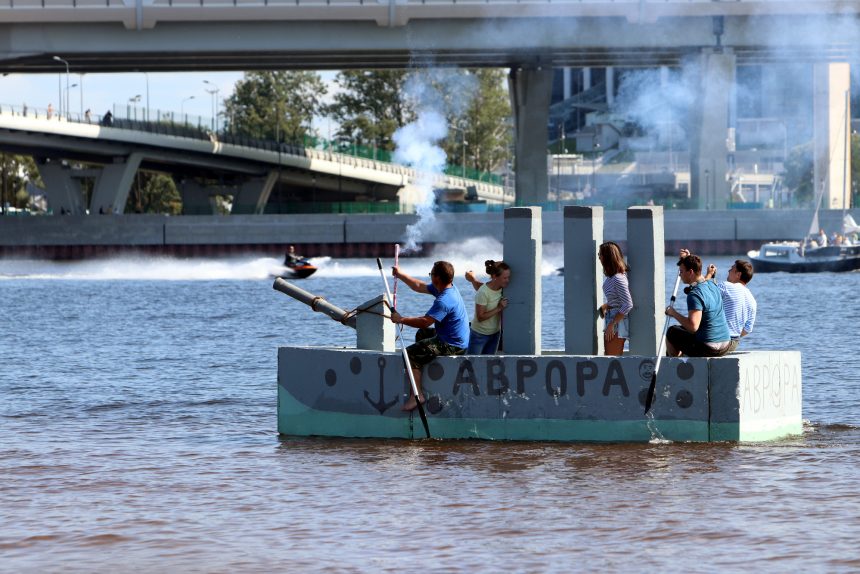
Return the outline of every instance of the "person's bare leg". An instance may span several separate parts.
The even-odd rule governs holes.
[[[423,390],[421,384],[421,369],[412,369],[412,371],[415,382],[420,398],[422,405],[425,401],[423,394]],[[410,396],[409,398],[402,408],[403,411],[411,411],[417,407],[417,403],[415,395],[412,393],[412,389],[410,387]]]
[[[623,353],[624,344],[626,339],[615,337],[610,341],[604,338],[605,348],[605,356],[621,356]]]
[[[666,344],[666,356],[671,357],[677,357],[681,354],[672,344],[667,337]]]

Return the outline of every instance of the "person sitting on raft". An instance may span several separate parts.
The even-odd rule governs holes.
[[[395,311],[391,312],[391,321],[396,324],[400,324],[419,329],[435,325],[436,331],[435,336],[421,340],[406,348],[418,392],[418,398],[411,393],[403,407],[403,411],[411,411],[417,407],[417,401],[425,402],[421,384],[421,369],[434,360],[437,356],[465,354],[468,346],[469,328],[467,312],[461,295],[453,283],[454,267],[448,261],[436,261],[433,266],[430,275],[431,283],[426,283],[403,273],[396,266],[392,269],[394,277],[401,280],[414,292],[432,294],[435,298],[432,305],[424,316],[404,317]]]
[[[715,282],[706,280],[702,275],[702,263],[700,258],[684,249],[678,262],[681,281],[689,286],[684,290],[687,295],[688,316],[682,315],[671,306],[666,308],[665,313],[679,322],[681,326],[673,325],[668,330],[666,336],[667,356],[674,357],[682,354],[692,357],[718,357],[737,349],[737,341],[731,339],[723,307],[720,291]]]
[[[744,337],[752,332],[756,318],[757,302],[747,285],[754,275],[754,268],[749,261],[738,259],[728,271],[726,282],[717,282],[721,295],[728,328],[732,339],[739,342]],[[708,265],[708,271],[705,275],[705,279],[710,280],[716,275],[717,271],[716,265]]]
[[[478,281],[471,270],[466,272],[465,277],[477,291],[475,298],[475,314],[470,328],[468,354],[473,355],[492,355],[496,353],[499,345],[501,330],[501,319],[503,311],[507,307],[508,301],[503,295],[503,289],[509,285],[511,273],[509,265],[502,261],[486,260],[485,265],[486,272],[492,279],[486,283]]]

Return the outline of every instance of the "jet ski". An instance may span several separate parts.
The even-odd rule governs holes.
[[[302,279],[308,277],[317,271],[317,267],[313,265],[307,258],[297,255],[292,250],[286,254],[284,261],[284,266],[272,275],[276,277],[281,277],[285,279]]]
[[[308,277],[317,271],[317,267],[313,265],[305,258],[298,259],[300,260],[289,262],[285,262],[284,274],[280,276],[285,278],[300,279]]]

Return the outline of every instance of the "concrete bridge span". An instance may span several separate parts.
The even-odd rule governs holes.
[[[136,172],[141,168],[171,173],[178,182],[185,214],[210,214],[214,212],[211,200],[214,195],[232,195],[232,214],[262,214],[276,183],[281,182],[319,194],[329,193],[340,198],[361,196],[407,204],[420,202],[420,186],[457,187],[474,186],[479,198],[496,203],[511,203],[514,197],[501,186],[452,176],[423,174],[405,166],[286,144],[263,147],[221,142],[216,135],[203,139],[141,129],[125,129],[94,124],[69,122],[64,119],[26,116],[6,110],[0,113],[0,149],[34,156],[46,186],[49,206],[55,214],[122,213]],[[81,178],[95,177],[94,191],[87,204],[81,188]],[[103,166],[79,169],[62,160],[75,160]]]
[[[706,46],[716,45],[714,18],[720,18],[720,43],[736,52],[742,62],[805,58],[847,58],[853,51],[858,3],[835,0],[739,0],[727,3],[704,0],[551,0],[527,2],[503,0],[1,0],[0,27],[9,39],[0,52],[0,72],[54,72],[60,70],[53,56],[60,55],[78,72],[298,68],[407,67],[424,57],[439,65],[480,66],[517,66],[670,65]]]

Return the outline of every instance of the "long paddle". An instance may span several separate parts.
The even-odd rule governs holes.
[[[397,292],[398,282],[396,276],[394,279],[392,307],[396,308],[397,300]],[[400,246],[396,242],[395,246],[394,257],[394,266],[399,268],[399,260]]]
[[[654,398],[658,373],[662,357],[664,353],[667,333],[668,328],[671,317],[667,315],[657,355],[654,371],[651,377],[650,383],[646,397],[645,410],[645,414],[647,415],[651,407]],[[681,278],[680,273],[676,279],[669,305],[670,307],[674,305],[678,288],[680,283]]]
[[[400,344],[404,366],[406,371],[417,403],[417,408],[428,439],[431,438],[428,422],[426,416],[412,371],[402,334],[402,324],[398,324],[397,336]],[[395,310],[391,293],[389,289],[388,281],[382,268],[381,260],[377,257],[377,262],[380,274],[383,280],[386,296],[393,313]]]

